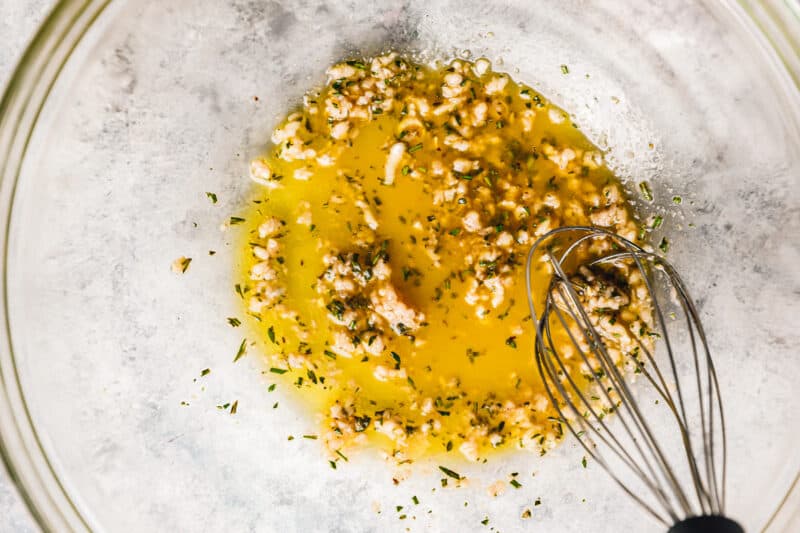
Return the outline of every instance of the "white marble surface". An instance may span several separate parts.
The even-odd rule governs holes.
[[[0,85],[4,88],[18,60],[35,31],[54,3],[54,0],[0,0]],[[0,533],[26,533],[38,530],[4,468],[0,465]]]

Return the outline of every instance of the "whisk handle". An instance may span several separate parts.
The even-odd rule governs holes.
[[[705,516],[699,516],[688,518],[677,523],[668,530],[668,533],[744,533],[743,528],[736,522],[726,517],[719,515],[707,515]]]

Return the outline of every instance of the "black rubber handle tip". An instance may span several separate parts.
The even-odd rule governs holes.
[[[708,515],[688,518],[677,523],[668,530],[668,533],[744,533],[743,528],[737,523],[730,519],[720,515]]]

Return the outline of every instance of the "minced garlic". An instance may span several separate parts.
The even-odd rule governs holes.
[[[306,96],[303,107],[281,123],[272,136],[274,149],[251,164],[250,175],[262,188],[247,220],[254,225],[247,239],[246,272],[239,288],[262,339],[272,371],[312,397],[322,420],[321,439],[332,452],[374,441],[399,463],[431,450],[458,453],[475,462],[495,448],[516,447],[543,454],[562,438],[562,428],[546,398],[533,361],[531,322],[526,303],[524,261],[531,242],[551,229],[565,225],[600,225],[635,240],[637,227],[620,184],[603,164],[603,156],[565,119],[565,114],[533,90],[493,71],[487,60],[457,61],[438,69],[417,65],[393,53],[368,60],[351,60],[330,67],[326,87]],[[593,309],[604,310],[592,319],[620,339],[619,353],[635,345],[624,326],[642,318],[616,321],[629,304],[618,290],[586,294]]]

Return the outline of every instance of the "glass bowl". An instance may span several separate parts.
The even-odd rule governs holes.
[[[248,197],[247,163],[263,150],[276,121],[322,78],[326,65],[352,54],[397,49],[425,58],[484,57],[561,105],[600,148],[635,197],[638,182],[649,181],[656,201],[638,203],[642,216],[661,214],[666,222],[653,238],[670,238],[670,258],[687,279],[702,312],[717,365],[729,424],[729,513],[751,530],[797,531],[798,494],[789,494],[800,468],[800,411],[794,407],[800,372],[797,313],[800,290],[800,167],[799,22],[789,3],[716,1],[640,2],[417,0],[395,3],[363,1],[154,1],[65,0],[59,3],[27,50],[0,103],[0,207],[3,217],[3,348],[0,352],[0,437],[4,461],[37,522],[46,531],[483,531],[657,531],[661,528],[621,495],[596,465],[583,468],[577,443],[568,441],[545,460],[522,452],[498,456],[483,466],[452,462],[472,481],[467,487],[442,489],[435,461],[415,465],[408,479],[365,451],[332,471],[315,440],[286,438],[313,432],[314,422],[280,390],[270,393],[255,354],[231,363],[242,336],[224,320],[240,311],[233,290],[237,234],[219,227]],[[485,484],[519,471],[522,487],[490,499]],[[186,275],[174,275],[169,266],[179,255],[195,258]],[[216,406],[239,400],[234,417]],[[211,204],[205,192],[216,192],[220,202]]]

